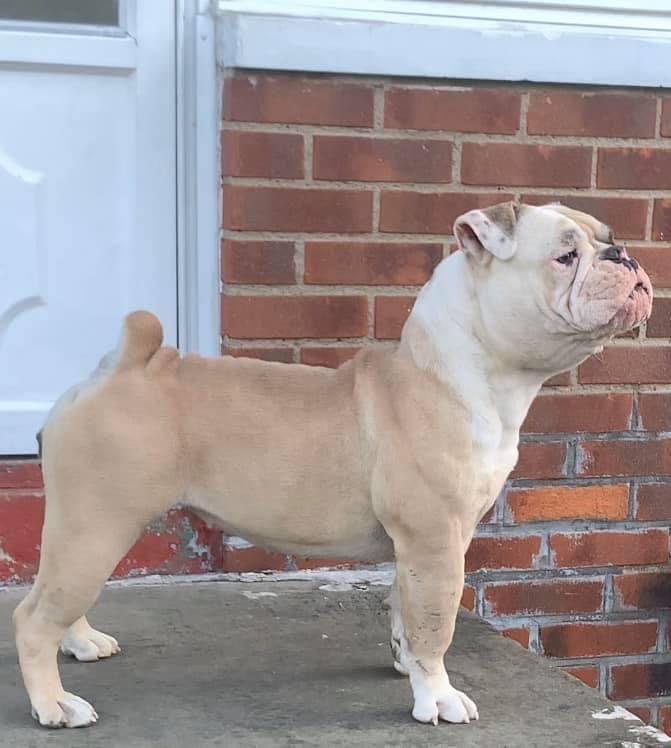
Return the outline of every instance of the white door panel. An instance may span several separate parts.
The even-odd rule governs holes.
[[[171,2],[125,2],[129,33],[119,29],[100,38],[99,46],[93,33],[15,27],[0,34],[0,455],[35,453],[34,435],[58,394],[94,369],[101,355],[115,344],[123,315],[134,308],[148,308],[161,316],[168,340],[175,342],[177,318],[176,252],[175,63],[173,6]],[[42,39],[38,54],[35,37]]]

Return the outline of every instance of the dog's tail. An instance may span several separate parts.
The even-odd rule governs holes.
[[[163,330],[159,319],[152,313],[145,311],[135,311],[127,316],[124,321],[123,330],[114,368],[119,371],[146,365],[163,343]]]

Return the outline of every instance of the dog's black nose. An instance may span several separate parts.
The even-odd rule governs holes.
[[[611,245],[601,252],[601,257],[602,259],[611,261],[617,264],[623,264],[628,270],[636,271],[639,266],[636,260],[627,257],[625,251],[624,247],[616,245]]]
[[[624,247],[616,245],[612,245],[603,250],[601,255],[603,260],[609,260],[614,262],[619,263],[623,262],[624,258]]]

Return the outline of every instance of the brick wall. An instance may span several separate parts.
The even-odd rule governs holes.
[[[671,506],[671,368],[671,299],[663,299],[671,278],[671,204],[671,100],[655,92],[507,86],[452,85],[435,82],[238,73],[225,80],[223,138],[222,340],[226,353],[330,366],[339,364],[365,344],[387,345],[398,337],[417,290],[439,260],[453,250],[452,222],[462,211],[514,197],[537,204],[554,198],[602,217],[650,272],[659,297],[647,329],[619,340],[603,354],[551,382],[529,413],[514,477],[481,528],[467,555],[468,582],[462,602],[525,645],[548,656],[576,677],[671,728],[671,576],[668,565]]]
[[[391,345],[397,337],[417,291],[439,260],[453,250],[452,222],[461,211],[513,197],[536,203],[556,198],[602,217],[649,271],[658,293],[653,318],[637,336],[622,338],[600,356],[551,382],[529,413],[514,477],[481,527],[467,557],[468,578],[462,602],[527,647],[543,653],[586,682],[671,730],[671,575],[668,560],[668,527],[671,511],[671,292],[671,208],[671,101],[654,92],[437,84],[433,82],[239,73],[226,79],[222,150],[224,226],[222,236],[222,328],[225,353],[332,366],[350,357],[364,344]],[[265,552],[211,530],[187,513],[174,511],[154,524],[118,567],[117,575],[282,569],[322,564]],[[35,460],[0,461],[0,583],[17,583],[31,579],[36,569],[43,504],[41,477]]]

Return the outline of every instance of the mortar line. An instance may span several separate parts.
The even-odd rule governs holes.
[[[305,183],[310,184],[314,182],[313,175],[313,140],[314,136],[307,132],[303,137],[303,142],[304,150],[303,155],[304,177]]]
[[[593,190],[597,189],[597,170],[598,166],[599,150],[597,145],[593,145],[592,150],[592,158],[590,174],[590,188]]]
[[[383,87],[378,85],[373,90],[373,131],[379,131],[384,130],[384,119],[385,97],[385,91]]]
[[[659,140],[662,136],[661,132],[661,128],[663,112],[663,97],[658,96],[656,101],[655,126],[655,138]]]
[[[520,139],[524,142],[528,142],[528,114],[530,103],[530,95],[529,91],[525,91],[521,96],[520,107],[520,114],[519,133]]]
[[[380,232],[380,223],[381,201],[381,190],[379,187],[373,190],[372,217],[372,233],[377,236]]]
[[[655,201],[655,197],[650,197],[648,201],[647,209],[646,214],[645,235],[646,241],[653,241],[652,237],[653,229],[653,225]]]

